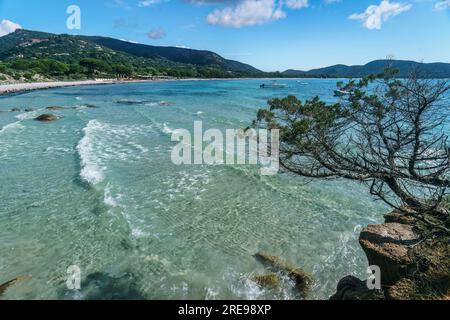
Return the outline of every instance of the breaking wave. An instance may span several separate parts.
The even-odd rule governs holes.
[[[96,120],[91,120],[83,130],[85,136],[82,138],[77,146],[77,150],[81,160],[81,166],[80,177],[85,181],[89,183],[94,185],[104,180],[104,175],[103,168],[99,164],[100,159],[97,156],[94,149],[94,144],[93,140],[95,135],[100,131],[104,129],[103,124]]]

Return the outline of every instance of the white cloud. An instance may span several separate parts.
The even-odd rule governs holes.
[[[361,20],[366,28],[371,30],[376,29],[381,29],[382,23],[385,22],[392,17],[396,16],[411,9],[412,4],[406,3],[389,2],[389,0],[384,0],[378,5],[372,5],[367,8],[365,12],[358,14],[354,14],[349,17],[349,19],[356,20]]]
[[[138,4],[139,7],[147,7],[161,3],[171,1],[169,0],[140,0]]]
[[[4,36],[15,31],[15,30],[23,28],[22,27],[22,26],[11,21],[4,19],[0,24],[0,37]]]
[[[435,5],[435,9],[439,11],[443,11],[450,8],[450,0],[441,0],[443,1],[438,1]]]
[[[288,9],[298,9],[308,7],[308,0],[240,0],[233,6],[228,6],[222,9],[217,9],[209,14],[207,18],[208,23],[214,25],[222,25],[220,26],[239,28],[245,26],[257,25],[285,18],[287,15],[283,8],[284,4]],[[211,0],[207,2],[212,2]]]
[[[232,2],[236,0],[184,0],[186,1],[195,4],[201,5],[210,4],[214,4],[223,3]]]
[[[305,8],[309,6],[308,0],[286,0],[285,3],[288,8],[295,9]]]
[[[155,29],[148,32],[147,35],[150,39],[157,40],[164,38],[166,35],[166,33],[164,29],[160,28],[159,29]]]

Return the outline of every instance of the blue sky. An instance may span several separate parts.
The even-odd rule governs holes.
[[[148,44],[167,46],[182,46],[197,49],[207,49],[218,53],[227,58],[244,62],[266,71],[283,70],[290,68],[303,70],[335,64],[363,64],[372,60],[392,56],[397,59],[408,59],[427,62],[450,62],[450,0],[154,0],[0,0],[0,36],[19,26],[28,29],[59,33],[102,35]],[[67,30],[67,7],[74,4],[81,8],[81,30]]]

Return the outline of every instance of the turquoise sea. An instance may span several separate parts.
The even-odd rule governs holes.
[[[371,199],[362,185],[341,180],[333,181],[308,180],[283,173],[273,176],[261,176],[257,166],[201,165],[173,165],[170,159],[171,149],[176,143],[171,141],[171,132],[178,128],[192,129],[195,120],[202,120],[204,128],[244,128],[250,124],[258,109],[265,106],[267,99],[292,94],[302,99],[318,95],[332,102],[336,80],[282,80],[288,87],[281,89],[259,89],[260,80],[182,81],[75,87],[32,92],[0,98],[0,110],[35,108],[34,112],[0,112],[0,284],[21,275],[31,275],[30,279],[22,281],[7,291],[3,298],[10,299],[299,299],[289,280],[284,279],[279,289],[262,290],[251,280],[252,276],[269,272],[252,255],[263,249],[313,273],[315,281],[310,298],[327,299],[333,293],[340,278],[350,274],[365,278],[367,261],[357,239],[360,228],[368,224],[381,222],[387,207]],[[81,290],[71,291],[66,288],[67,268],[72,265],[80,266],[82,279]],[[62,118],[56,122],[42,123],[31,120],[38,115],[49,112],[47,106],[63,106],[65,110],[51,111]]]

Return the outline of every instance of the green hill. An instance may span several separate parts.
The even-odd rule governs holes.
[[[20,29],[0,38],[0,72],[15,78],[37,79],[38,77],[49,78],[63,78],[78,79],[96,77],[113,77],[118,74],[131,76],[142,75],[147,75],[182,77],[195,77],[212,78],[257,76],[264,73],[249,65],[226,59],[212,52],[172,47],[156,47],[103,37],[77,36],[63,34],[59,35],[41,32]]]
[[[94,36],[78,36],[63,34],[59,35],[55,34],[20,29],[0,38],[0,81],[9,80],[26,80],[33,81],[51,79],[76,79],[99,78],[112,78],[118,75],[134,77],[139,76],[166,76],[186,78],[217,78],[268,77],[281,78],[296,77],[303,78],[310,77],[357,78],[382,72],[386,66],[390,66],[398,69],[401,77],[406,77],[414,70],[418,71],[420,76],[432,78],[450,78],[450,64],[444,63],[420,63],[412,61],[390,60],[376,60],[362,66],[358,65],[354,66],[338,65],[306,71],[294,70],[287,70],[283,72],[265,73],[247,64],[226,59],[211,51],[181,48],[144,45],[106,37]]]

